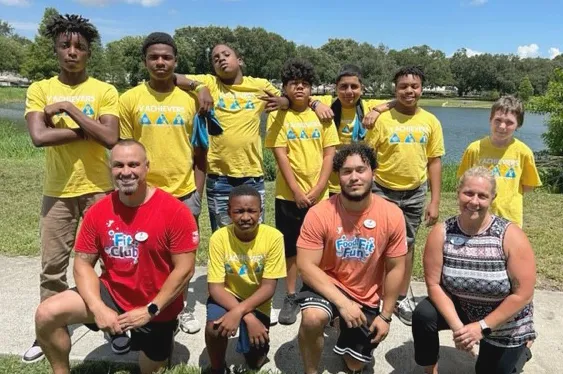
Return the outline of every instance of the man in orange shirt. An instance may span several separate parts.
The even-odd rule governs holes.
[[[372,358],[372,352],[388,333],[402,278],[404,277],[407,248],[405,222],[401,210],[395,205],[370,192],[376,163],[372,148],[362,144],[352,144],[342,148],[334,158],[333,170],[338,173],[341,192],[313,206],[305,218],[297,244],[297,266],[302,276],[304,285],[300,295],[302,318],[299,333],[299,344],[306,374],[316,374],[324,344],[323,331],[325,326],[336,317],[340,317],[340,334],[333,351],[342,356],[350,371],[360,371]],[[381,299],[384,303],[381,312],[379,306]],[[382,297],[383,287],[386,293]]]

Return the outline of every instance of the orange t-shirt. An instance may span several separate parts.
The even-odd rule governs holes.
[[[386,257],[398,257],[407,254],[407,247],[405,223],[402,211],[395,205],[376,195],[372,195],[372,204],[367,210],[354,214],[345,211],[340,201],[340,193],[326,200],[319,203],[311,208],[305,218],[297,244],[298,248],[310,250],[323,250],[323,255],[319,267],[330,277],[334,284],[357,302],[372,307],[376,307],[381,297]]]

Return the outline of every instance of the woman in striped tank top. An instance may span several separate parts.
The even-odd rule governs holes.
[[[424,272],[429,296],[418,304],[413,315],[412,327],[415,350],[415,361],[424,368],[426,373],[438,373],[439,330],[452,329],[454,343],[457,349],[472,352],[475,345],[479,344],[479,353],[475,368],[477,373],[507,374],[519,371],[525,362],[527,350],[526,343],[534,339],[536,335],[533,324],[533,296],[536,272],[534,255],[527,237],[519,227],[502,218],[491,214],[489,208],[496,194],[496,185],[494,177],[487,168],[476,167],[466,171],[460,179],[458,190],[459,214],[434,227],[428,237],[424,254]]]

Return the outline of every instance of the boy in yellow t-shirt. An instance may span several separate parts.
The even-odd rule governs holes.
[[[366,143],[373,147],[376,153],[378,163],[375,173],[373,192],[397,204],[402,210],[405,216],[408,248],[405,277],[402,283],[396,310],[397,317],[404,323],[411,326],[414,298],[406,297],[412,272],[415,236],[424,214],[426,225],[432,225],[437,221],[439,210],[441,182],[441,158],[445,152],[441,125],[436,117],[418,106],[418,101],[422,93],[424,74],[422,70],[416,67],[406,67],[399,70],[394,77],[396,104],[394,109],[380,115],[373,130],[368,131]],[[431,200],[425,210],[425,203],[428,179],[431,191]]]
[[[367,134],[367,130],[373,128],[375,122],[380,114],[394,107],[395,101],[372,100],[362,99],[363,90],[362,75],[358,66],[348,64],[343,66],[336,79],[336,87],[337,99],[332,103],[331,108],[334,114],[334,122],[337,128],[340,144],[337,148],[337,153],[339,148],[345,145],[358,142],[363,142]],[[329,193],[331,196],[340,192],[340,188],[338,176],[337,172],[332,172],[329,181]]]
[[[80,220],[89,206],[113,189],[105,148],[110,148],[118,141],[118,91],[112,86],[88,76],[86,69],[91,51],[90,46],[99,36],[97,29],[87,20],[78,15],[62,16],[57,14],[46,23],[46,34],[52,38],[60,69],[58,76],[32,83],[27,92],[25,117],[33,144],[37,147],[45,147],[45,172],[40,220],[41,255],[40,294],[41,301],[68,289],[66,271]],[[36,362],[44,357],[41,349],[36,340],[21,358],[24,363]]]
[[[244,354],[247,363],[253,369],[259,369],[265,362],[269,348],[269,334],[271,306],[278,279],[286,277],[286,270],[283,243],[283,235],[276,229],[259,223],[261,209],[261,196],[252,186],[242,185],[234,188],[229,194],[228,209],[232,224],[218,230],[211,236],[209,244],[208,279],[209,297],[207,303],[207,322],[205,332],[205,339],[213,373],[227,373],[225,359],[228,340],[240,328],[237,351]]]
[[[524,106],[522,102],[513,96],[504,96],[495,102],[491,108],[490,121],[490,135],[485,137],[470,144],[464,153],[457,173],[459,178],[468,169],[477,165],[485,166],[495,175],[497,184],[497,193],[491,208],[493,213],[517,223],[521,228],[523,224],[523,193],[531,191],[542,184],[536,167],[533,153],[529,147],[519,140],[514,138],[514,131],[523,125],[524,115]]]
[[[196,100],[193,96],[176,87],[174,81],[174,71],[177,60],[177,47],[172,37],[168,33],[154,32],[147,36],[143,43],[142,49],[145,66],[149,72],[150,80],[127,91],[119,99],[120,131],[122,139],[133,138],[144,145],[151,163],[147,180],[149,184],[160,188],[182,201],[190,210],[197,222],[201,209],[201,199],[205,182],[206,150],[199,148],[194,148],[191,143],[194,117],[197,112]],[[184,299],[185,308],[179,316],[180,328],[187,333],[196,333],[202,328],[188,306],[187,287]]]
[[[296,256],[296,244],[304,217],[310,207],[329,196],[327,185],[331,171],[335,148],[339,143],[337,132],[333,122],[321,122],[308,105],[315,73],[312,64],[298,60],[289,60],[282,69],[282,81],[285,92],[290,102],[290,109],[270,113],[268,121],[265,147],[272,148],[278,167],[276,183],[275,218],[276,226],[284,235],[286,261],[287,265],[287,294],[278,318],[281,324],[291,324],[295,322],[299,309],[295,296],[297,275]]]
[[[220,136],[210,136],[207,160],[207,172],[206,191],[211,227],[213,231],[230,223],[226,203],[230,192],[233,187],[244,184],[251,185],[259,191],[262,197],[262,207],[264,208],[265,193],[262,147],[262,140],[260,134],[260,117],[263,112],[288,107],[288,99],[280,96],[280,91],[267,80],[243,75],[242,67],[243,63],[242,56],[232,47],[225,44],[218,44],[211,51],[211,61],[216,75],[205,74],[184,76],[177,75],[177,85],[184,89],[200,90],[198,84],[202,83],[210,90],[214,101],[214,112],[223,130]],[[314,111],[318,114],[331,109],[325,105],[318,105]],[[264,210],[260,220],[264,222]]]

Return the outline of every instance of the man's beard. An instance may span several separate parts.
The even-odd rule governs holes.
[[[129,184],[126,186],[118,184],[118,190],[122,193],[127,196],[131,196],[132,195],[138,190],[139,186],[138,182],[133,183],[135,184]]]
[[[368,188],[363,194],[359,195],[352,195],[347,192],[346,192],[345,188],[341,188],[341,195],[348,200],[352,201],[357,202],[361,201],[367,198],[371,193],[371,188]]]

